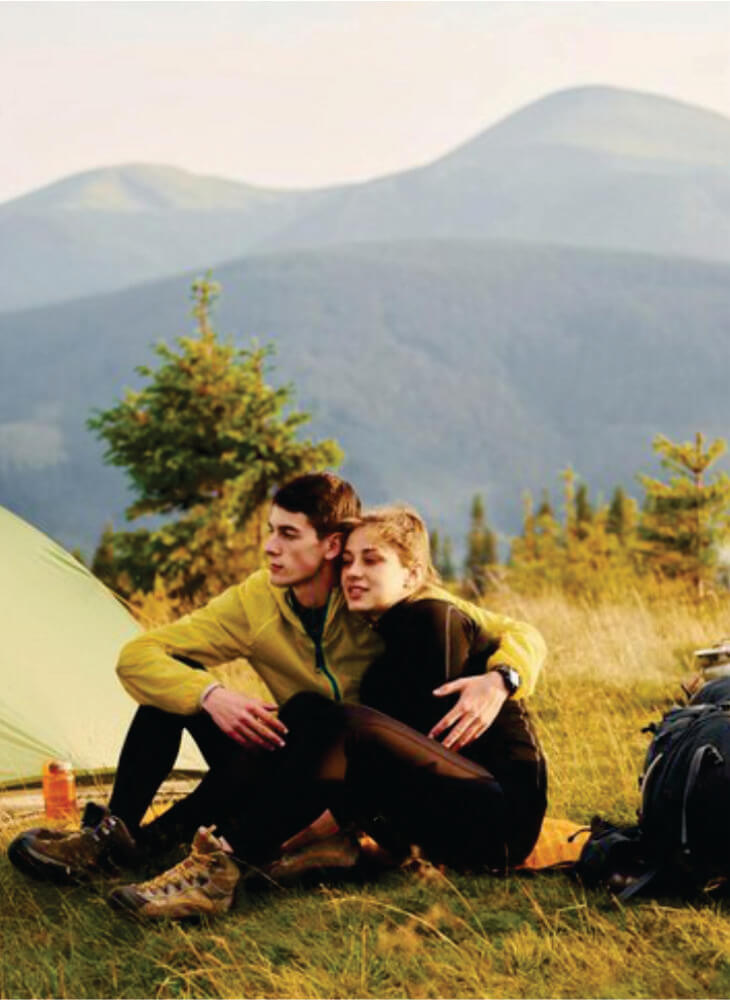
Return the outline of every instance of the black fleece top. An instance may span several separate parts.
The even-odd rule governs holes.
[[[485,673],[487,659],[495,652],[496,644],[485,637],[476,623],[446,601],[433,599],[399,602],[382,615],[375,625],[385,644],[385,652],[375,659],[362,677],[359,701],[390,715],[426,735],[458,700],[459,693],[441,697],[433,696],[432,691],[449,680]],[[499,780],[520,779],[526,764],[533,765],[542,761],[542,754],[523,702],[507,699],[490,729],[459,752],[482,765]]]

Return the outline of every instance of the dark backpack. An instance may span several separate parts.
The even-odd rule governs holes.
[[[681,885],[699,887],[719,878],[723,879],[730,875],[730,702],[712,703],[703,702],[674,708],[667,712],[659,724],[648,728],[654,735],[646,756],[640,788],[642,799],[639,818],[644,853],[658,873]]]
[[[686,893],[712,885],[722,885],[730,875],[730,677],[724,677],[702,687],[689,705],[672,707],[660,721],[643,730],[653,734],[640,779],[641,802],[638,827],[618,828],[605,824],[595,827],[575,870],[589,885],[599,882],[622,890],[620,898],[626,900],[647,886]]]

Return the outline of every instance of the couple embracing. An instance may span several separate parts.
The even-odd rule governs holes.
[[[546,805],[546,766],[523,699],[533,689],[546,649],[535,628],[464,602],[440,587],[430,559],[428,534],[422,519],[408,507],[387,507],[363,512],[353,486],[333,474],[315,473],[296,478],[279,489],[272,499],[265,553],[268,566],[179,621],[143,634],[123,647],[117,668],[121,682],[139,705],[123,745],[109,806],[87,805],[80,829],[70,832],[37,828],[17,836],[8,851],[11,862],[31,876],[75,882],[108,865],[138,864],[192,839],[192,851],[181,863],[148,881],[119,887],[110,894],[110,903],[146,918],[218,913],[230,908],[242,867],[275,865],[282,844],[327,814],[341,829],[367,833],[396,859],[416,843],[431,861],[502,871],[524,860],[537,839]],[[141,823],[153,797],[173,767],[184,728],[191,732],[210,769],[194,790],[151,823]],[[272,692],[271,703],[231,688],[216,680],[215,667],[244,656]]]

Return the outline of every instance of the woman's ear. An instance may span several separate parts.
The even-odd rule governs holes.
[[[422,578],[422,567],[420,563],[415,563],[409,567],[404,583],[404,589],[410,590],[415,589],[420,585]]]
[[[341,555],[343,547],[343,535],[339,532],[335,532],[325,537],[325,542],[324,559],[329,560],[333,560],[337,558]]]

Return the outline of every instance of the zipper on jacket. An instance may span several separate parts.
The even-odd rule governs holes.
[[[323,638],[326,624],[329,613],[331,594],[328,597],[327,603],[320,631],[315,634],[309,634],[315,646],[315,665],[317,670],[325,675],[329,682],[332,689],[333,697],[335,701],[342,701],[342,696],[335,677],[328,668],[325,660],[323,646]]]
[[[329,682],[332,690],[332,695],[335,701],[342,701],[342,695],[336,679],[327,666],[322,643],[326,624],[330,609],[330,602],[331,594],[328,599],[320,629],[316,632],[308,627],[303,617],[298,613],[292,592],[287,592],[287,601],[292,608],[305,632],[313,643],[315,652],[315,670],[319,673],[323,673]]]
[[[315,657],[316,669],[324,674],[327,678],[331,686],[333,695],[335,701],[342,701],[342,696],[335,677],[329,670],[324,657],[324,653],[322,645],[322,637],[321,634],[318,640],[313,640],[315,645]]]

